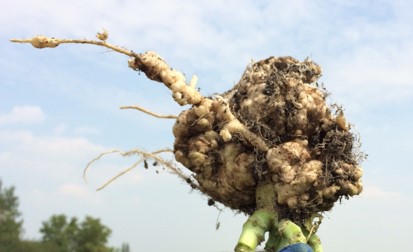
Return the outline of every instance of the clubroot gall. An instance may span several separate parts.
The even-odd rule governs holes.
[[[157,117],[177,119],[172,131],[175,137],[173,152],[176,160],[190,171],[190,176],[180,171],[176,163],[165,161],[157,155],[162,151],[149,153],[138,150],[120,153],[124,155],[140,155],[141,159],[121,175],[142,162],[148,167],[147,159],[151,159],[168,168],[185,180],[194,188],[199,190],[210,199],[209,203],[219,202],[233,210],[246,213],[250,216],[244,226],[235,251],[253,251],[264,239],[265,233],[270,232],[265,251],[278,251],[291,243],[307,243],[316,251],[322,251],[320,240],[316,234],[322,218],[321,213],[330,210],[338,200],[360,194],[362,190],[362,170],[359,165],[364,156],[359,150],[358,138],[350,130],[341,107],[326,105],[326,91],[318,86],[317,81],[321,75],[321,68],[310,60],[299,61],[291,57],[271,57],[248,65],[240,80],[231,90],[212,97],[203,96],[196,88],[196,76],[188,84],[183,74],[169,67],[167,63],[154,52],[137,53],[106,42],[108,35],[106,31],[97,35],[98,40],[59,39],[40,36],[24,40],[12,40],[13,42],[30,43],[36,48],[55,47],[64,43],[92,44],[109,48],[130,57],[128,64],[132,69],[144,72],[149,79],[162,83],[171,90],[173,99],[180,105],[190,105],[178,116],[161,116],[137,106],[122,108],[134,108]]]

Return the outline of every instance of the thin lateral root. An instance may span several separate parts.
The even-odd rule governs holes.
[[[153,160],[167,168],[182,179],[188,182],[189,177],[171,163],[161,158],[158,154],[166,152],[171,152],[173,151],[167,148],[151,152],[147,152],[137,149],[131,150],[126,152],[116,149],[112,150],[102,153],[87,164],[84,170],[83,175],[84,180],[87,181],[86,176],[88,171],[93,163],[97,161],[108,154],[117,153],[124,157],[134,155],[138,155],[142,157],[136,162],[129,167],[123,170],[111,178],[96,190],[99,191],[103,189],[118,178],[132,170],[145,160],[149,159],[153,159]]]
[[[138,166],[141,162],[145,160],[144,158],[141,158],[131,166],[128,168],[123,170],[103,184],[103,185],[96,189],[96,191],[99,191],[103,189],[118,178],[127,173]]]
[[[175,115],[161,115],[153,112],[149,110],[144,108],[137,105],[131,105],[129,106],[121,106],[120,109],[133,109],[138,110],[144,113],[148,114],[157,118],[164,119],[176,119],[179,117]]]
[[[95,162],[99,160],[104,156],[108,155],[109,154],[116,153],[120,153],[123,157],[123,152],[117,149],[112,149],[114,150],[107,151],[100,154],[95,158],[90,161],[86,166],[84,169],[83,174],[83,178],[87,183],[87,176],[86,176],[89,169],[91,165]]]
[[[107,41],[102,41],[82,39],[61,39],[39,35],[38,35],[30,39],[12,39],[9,41],[16,43],[30,43],[34,47],[39,49],[46,48],[52,48],[56,47],[61,44],[88,44],[106,47],[115,51],[122,54],[132,57],[139,57],[139,55],[130,50],[105,42]]]

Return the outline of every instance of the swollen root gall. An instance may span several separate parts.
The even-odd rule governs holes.
[[[212,201],[217,201],[233,209],[249,213],[256,209],[255,189],[262,183],[272,183],[277,196],[273,203],[282,216],[300,222],[314,213],[330,210],[336,201],[342,198],[359,194],[362,190],[362,171],[358,163],[358,151],[354,146],[355,138],[349,130],[343,112],[336,117],[325,103],[326,94],[324,90],[320,90],[316,82],[321,75],[321,68],[313,62],[308,60],[300,62],[291,57],[269,58],[249,65],[240,80],[232,89],[214,98],[205,98],[199,103],[179,115],[173,130],[175,138],[174,149],[176,159],[193,172],[201,191],[209,196]]]

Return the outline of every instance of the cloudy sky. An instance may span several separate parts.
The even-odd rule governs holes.
[[[61,213],[82,218],[86,215],[97,217],[114,231],[109,242],[113,247],[128,242],[133,251],[180,251],[221,252],[233,250],[246,217],[226,210],[219,216],[220,230],[214,230],[219,211],[207,205],[206,198],[191,189],[175,176],[164,170],[137,168],[102,191],[95,192],[96,187],[136,160],[109,157],[95,164],[90,171],[87,183],[82,180],[82,171],[86,164],[102,151],[118,148],[124,150],[139,148],[150,151],[173,146],[172,121],[161,121],[136,111],[118,110],[119,106],[137,104],[163,114],[177,114],[184,109],[173,102],[167,89],[161,85],[150,81],[127,67],[127,58],[102,48],[90,46],[62,45],[55,49],[37,50],[28,45],[9,43],[10,38],[26,38],[39,34],[68,38],[94,38],[95,33],[105,27],[109,32],[109,42],[140,52],[154,50],[164,57],[171,66],[185,73],[188,78],[196,73],[202,94],[221,93],[238,81],[246,65],[253,59],[257,60],[270,56],[290,55],[301,60],[309,56],[323,67],[322,81],[331,94],[329,101],[343,104],[347,118],[361,137],[363,150],[370,156],[363,164],[365,190],[361,196],[343,202],[326,214],[319,232],[326,252],[397,251],[408,250],[412,223],[413,195],[412,149],[413,132],[413,3],[407,0],[379,1],[329,1],[305,0],[283,1],[211,0],[205,1],[133,0],[81,1],[16,0],[3,3],[0,14],[0,178],[6,186],[15,186],[24,220],[25,239],[40,238],[39,230],[41,223],[52,215]]]

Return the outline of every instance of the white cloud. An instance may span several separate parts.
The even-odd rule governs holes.
[[[74,130],[74,133],[78,135],[95,135],[100,134],[100,131],[97,129],[92,127],[86,126],[81,126],[83,127],[79,127]]]
[[[5,162],[9,160],[10,160],[10,159],[12,155],[11,153],[6,151],[7,152],[0,152],[0,163]]]
[[[5,124],[32,124],[44,122],[45,116],[41,108],[37,106],[14,106],[10,112],[8,113],[0,113],[0,125]]]
[[[90,192],[91,191],[87,189],[85,185],[82,185],[74,183],[66,183],[59,187],[56,194],[65,197],[72,197],[77,199],[88,200],[92,199],[93,198]]]
[[[7,176],[30,177],[33,181],[37,181],[39,189],[44,191],[49,190],[54,187],[58,187],[57,194],[84,199],[88,197],[88,189],[95,190],[121,171],[129,167],[137,161],[140,157],[123,157],[119,155],[109,155],[96,162],[91,166],[87,175],[89,185],[80,185],[77,181],[81,180],[83,170],[91,160],[106,150],[103,146],[95,144],[83,137],[43,136],[35,135],[29,131],[14,131],[0,131],[0,141],[7,149],[0,148],[0,170],[3,176]],[[133,171],[123,176],[119,179],[121,185],[135,185],[141,182],[141,173]],[[48,184],[39,183],[39,181],[48,181]],[[143,168],[141,164],[136,170]]]
[[[55,129],[53,130],[54,134],[59,135],[63,134],[67,129],[67,124],[63,123],[59,124],[57,127],[53,128]]]
[[[326,83],[328,90],[331,91],[334,97],[341,97],[350,106],[365,109],[370,106],[375,106],[379,104],[391,103],[411,100],[413,96],[413,77],[411,73],[411,67],[413,64],[413,38],[412,44],[398,47],[393,45],[379,47],[371,45],[371,47],[360,47],[349,53],[340,57],[329,65],[324,66],[324,76],[322,80]]]
[[[403,197],[402,193],[390,191],[386,191],[376,186],[368,186],[364,188],[361,196],[364,197],[374,199],[382,199],[380,200],[389,199],[399,199]]]
[[[67,179],[72,175],[77,177],[81,176],[82,169],[86,164],[90,157],[95,155],[101,151],[103,147],[95,144],[84,138],[78,137],[44,136],[35,135],[28,131],[6,131],[4,130],[0,132],[0,141],[3,146],[7,146],[7,150],[1,152],[3,148],[0,148],[0,166],[2,173],[11,174],[18,174],[51,180],[62,180]]]
[[[397,46],[393,45],[378,48],[376,47],[360,47],[353,52],[340,58],[334,66],[336,75],[336,79],[343,79],[349,82],[345,85],[353,88],[359,87],[362,88],[371,87],[406,88],[413,87],[413,78],[409,72],[410,67],[413,62],[413,46],[409,44]]]

